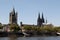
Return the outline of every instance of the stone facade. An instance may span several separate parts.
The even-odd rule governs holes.
[[[9,19],[9,24],[17,24],[17,11],[16,13],[14,7],[12,12],[10,12],[9,16],[10,14]]]

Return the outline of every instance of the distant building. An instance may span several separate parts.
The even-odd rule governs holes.
[[[9,24],[3,24],[3,30],[7,32],[10,32],[10,24],[17,24],[18,26],[17,21],[17,11],[16,13],[14,7],[13,10],[10,12],[9,17]]]
[[[40,26],[44,24],[42,23],[46,23],[45,22],[43,15],[43,12],[42,14],[42,18],[40,18],[40,14],[39,12],[37,22],[37,26]]]
[[[16,24],[19,25],[17,24],[17,12],[15,12],[15,9],[13,8],[13,10],[10,12],[10,14],[9,14],[9,24],[3,24],[3,30],[8,32],[10,31],[10,24]],[[34,24],[31,25],[31,24],[23,24],[21,21],[20,24],[21,26],[20,27],[22,29],[24,28],[24,26],[30,26],[30,27],[41,27],[41,26],[43,27],[43,26],[53,26],[51,24],[47,24],[47,19],[45,24],[45,20],[42,12],[42,17],[40,17],[40,13],[38,13],[38,18],[37,18],[37,25],[34,25]],[[1,24],[1,23],[0,23]],[[24,31],[24,30],[23,31]]]
[[[24,23],[20,22],[21,27],[25,26],[29,26],[34,27],[32,26],[36,27],[39,26],[40,27],[45,24],[42,23],[45,23],[44,17],[42,12],[42,18],[40,18],[40,13],[38,14],[37,25],[32,24],[34,25],[26,24],[22,24]]]
[[[9,17],[9,24],[17,24],[17,11],[16,13],[14,7],[13,10],[10,12]]]

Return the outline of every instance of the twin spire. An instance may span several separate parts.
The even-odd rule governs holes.
[[[40,26],[44,23],[45,23],[44,17],[42,12],[42,18],[40,17],[40,13],[38,14],[37,25]]]
[[[39,21],[41,18],[43,23],[46,22],[44,20],[43,11],[42,14],[42,18],[40,17],[40,13],[39,11],[38,17]]]

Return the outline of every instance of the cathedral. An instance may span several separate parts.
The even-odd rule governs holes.
[[[44,17],[42,12],[42,18],[40,17],[40,13],[38,13],[37,24],[37,25],[32,24],[34,25],[27,24],[23,24],[21,21],[20,24],[22,26],[36,26],[40,27],[44,25],[42,24],[45,23]]]
[[[44,16],[43,18],[43,14],[42,12],[42,17],[41,19],[40,14],[39,12],[37,22],[37,26],[42,26],[43,24],[44,22],[45,24]]]

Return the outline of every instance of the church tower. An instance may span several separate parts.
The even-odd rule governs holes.
[[[42,19],[40,18],[40,14],[39,12],[37,22],[37,26],[41,26],[42,24]]]
[[[45,23],[43,13],[42,14],[42,23]]]
[[[10,12],[9,17],[9,24],[17,24],[17,11],[16,13],[14,7],[13,10]]]
[[[39,12],[37,22],[37,26],[42,26],[43,24],[44,22],[45,24],[43,13],[42,14],[42,18],[40,18],[40,14]]]

